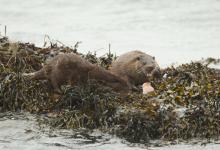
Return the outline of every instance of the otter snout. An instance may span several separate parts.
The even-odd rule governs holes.
[[[144,72],[144,73],[147,77],[160,78],[161,77],[161,73],[160,68],[153,65],[149,66],[150,65],[146,66],[143,72]]]
[[[161,70],[158,68],[154,68],[156,69],[152,70],[151,74],[153,78],[161,78]]]

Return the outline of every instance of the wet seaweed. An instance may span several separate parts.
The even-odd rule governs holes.
[[[210,63],[219,63],[218,59],[208,58],[207,61],[193,62],[175,67],[171,66],[163,70],[162,78],[158,80],[151,79],[151,84],[155,90],[153,93],[146,95],[136,92],[123,97],[114,92],[108,87],[106,87],[101,83],[94,81],[89,82],[88,85],[76,86],[62,86],[62,95],[56,97],[47,81],[32,81],[21,75],[25,72],[32,72],[40,69],[48,60],[60,53],[76,53],[93,63],[105,68],[109,68],[112,62],[116,57],[110,51],[105,55],[101,57],[97,57],[96,53],[89,53],[85,55],[78,52],[78,42],[73,48],[51,42],[48,47],[40,48],[28,43],[13,43],[4,37],[0,39],[0,112],[12,111],[16,112],[23,111],[27,111],[33,113],[37,113],[41,116],[39,122],[50,126],[53,128],[76,129],[84,128],[91,129],[99,129],[105,132],[111,133],[134,143],[148,143],[154,139],[161,139],[169,141],[178,140],[189,140],[193,138],[208,139],[219,139],[220,131],[220,72],[216,69],[209,68]]]

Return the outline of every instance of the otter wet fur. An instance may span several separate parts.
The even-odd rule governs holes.
[[[94,64],[92,64],[83,58],[75,54],[59,54],[47,63],[43,68],[38,71],[31,73],[25,74],[23,75],[28,76],[32,79],[41,80],[45,79],[50,81],[56,93],[60,93],[60,86],[65,84],[69,84],[73,85],[76,84],[87,84],[89,79],[94,79],[98,81],[103,81],[105,85],[109,86],[110,87],[115,91],[124,94],[129,92],[129,89],[126,81],[106,70]]]
[[[152,77],[160,77],[160,68],[154,57],[151,56],[143,52],[139,51],[130,51],[120,56],[113,62],[111,68],[110,66],[110,71],[114,74],[122,78],[126,81],[130,88],[130,89],[137,90],[137,87],[135,86],[141,85],[146,82],[149,82],[149,78]]]

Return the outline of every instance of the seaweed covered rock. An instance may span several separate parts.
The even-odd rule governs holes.
[[[214,61],[209,58],[209,63],[199,62],[194,62],[176,67],[170,67],[163,70],[163,78],[159,80],[153,79],[151,81],[154,91],[146,95],[137,92],[127,96],[121,97],[115,93],[109,88],[95,81],[91,81],[87,86],[61,86],[63,94],[55,98],[52,92],[49,84],[45,81],[32,81],[23,77],[21,73],[28,72],[32,72],[40,69],[47,60],[52,52],[56,51],[55,55],[61,51],[67,53],[72,52],[77,53],[91,62],[103,67],[108,68],[115,57],[109,52],[107,56],[99,58],[95,54],[89,53],[85,55],[78,53],[76,48],[71,48],[63,46],[59,46],[51,43],[49,47],[43,48],[36,47],[32,44],[26,43],[10,43],[6,37],[0,40],[0,111],[18,111],[23,110],[47,115],[41,115],[39,122],[47,124],[54,128],[61,128],[76,129],[80,128],[97,129],[114,134],[131,142],[140,143],[147,143],[151,140],[156,139],[171,140],[188,140],[194,138],[218,139],[220,134],[220,71],[207,66],[212,62],[217,63],[218,60]]]
[[[164,70],[164,77],[160,81],[156,80],[151,83],[155,89],[154,93],[147,95],[134,94],[129,96],[126,100],[120,103],[120,113],[115,121],[118,125],[116,129],[116,133],[117,135],[126,139],[131,142],[146,143],[153,139],[174,140],[187,140],[192,138],[217,139],[219,138],[220,116],[220,75],[216,69],[209,68],[205,65],[195,62],[197,63],[184,64],[178,67],[172,67]]]
[[[26,71],[32,71],[41,68],[41,63],[43,62],[43,58],[40,57],[34,53],[29,53],[29,48],[32,47],[32,50],[37,49],[32,45],[28,44],[16,43],[10,43],[5,39],[4,43],[0,43],[1,47],[0,60],[1,64],[0,65],[0,107],[2,111],[12,110],[14,111],[19,110],[26,109],[30,111],[42,111],[46,108],[48,99],[49,99],[49,93],[48,95],[49,88],[45,82],[36,82],[25,79],[21,74]],[[15,52],[13,53],[2,53],[2,51],[6,52],[10,52],[11,49]],[[16,48],[10,49],[11,45],[15,45]]]

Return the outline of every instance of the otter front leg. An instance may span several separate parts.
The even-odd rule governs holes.
[[[61,84],[61,82],[60,84],[58,80],[54,75],[51,79],[51,83],[54,91],[55,93],[60,94],[62,93],[60,88]]]
[[[132,79],[131,79],[128,77],[124,77],[125,81],[126,81],[128,86],[131,91],[139,91],[138,87],[136,86],[132,83]]]
[[[133,85],[132,84],[132,90],[134,91],[138,91],[136,92],[140,91],[137,86]]]

